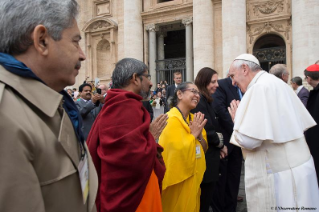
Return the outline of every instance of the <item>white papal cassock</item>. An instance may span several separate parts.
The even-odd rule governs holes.
[[[319,211],[319,192],[313,159],[310,153],[304,137],[304,131],[316,124],[300,100],[289,86],[278,78],[264,71],[259,71],[251,82],[237,110],[234,122],[234,131],[230,142],[241,147],[245,158],[245,186],[248,210],[250,212],[298,211]]]

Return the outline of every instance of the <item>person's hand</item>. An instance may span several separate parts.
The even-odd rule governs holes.
[[[224,146],[220,151],[220,159],[221,159],[225,158],[228,154],[228,150],[226,145],[224,145]]]
[[[94,104],[96,104],[96,103],[100,98],[101,95],[96,93],[97,94],[92,94],[92,98],[91,99]]]
[[[230,107],[228,107],[228,110],[233,121],[234,123],[234,120],[236,113],[238,107],[240,102],[239,100],[234,100],[230,103]]]
[[[204,119],[204,114],[203,114],[200,112],[194,114],[194,117],[192,121],[191,120],[189,125],[191,133],[195,138],[199,138],[203,129],[207,122],[207,119]]]
[[[167,124],[168,115],[166,114],[162,114],[156,118],[150,125],[150,131],[153,136],[155,140],[157,140],[165,127]]]

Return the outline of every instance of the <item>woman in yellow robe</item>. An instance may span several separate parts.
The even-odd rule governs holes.
[[[200,99],[200,95],[197,86],[192,83],[187,82],[179,85],[175,91],[174,97],[172,103],[174,107],[167,113],[169,118],[168,117],[167,125],[163,131],[159,139],[159,144],[164,147],[163,156],[166,168],[166,172],[163,180],[162,189],[162,200],[163,212],[198,212],[200,208],[200,187],[206,167],[205,156],[205,151],[207,150],[206,133],[203,128],[207,121],[202,113],[198,112],[193,115],[189,112],[196,107]]]

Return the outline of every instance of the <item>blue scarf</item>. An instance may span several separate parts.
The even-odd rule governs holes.
[[[41,82],[45,84],[44,82],[33,73],[31,69],[21,62],[17,60],[12,56],[11,55],[0,52],[0,65],[1,65],[8,71],[19,76],[26,78],[31,78]],[[63,107],[66,112],[71,120],[78,139],[83,145],[84,141],[84,138],[81,129],[82,122],[81,121],[79,112],[73,100],[70,96],[66,91],[63,90],[59,93],[63,95],[63,101],[64,99]]]

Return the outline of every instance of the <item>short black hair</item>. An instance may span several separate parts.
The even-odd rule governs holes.
[[[310,71],[304,70],[304,75],[311,78],[313,80],[319,80],[319,71],[313,72],[315,71]]]
[[[292,78],[291,81],[291,82],[295,83],[299,86],[302,85],[302,78],[297,76],[297,77]]]
[[[83,83],[83,84],[79,86],[79,92],[82,92],[84,87],[89,86],[91,89],[92,91],[92,86],[91,85],[87,83]]]

